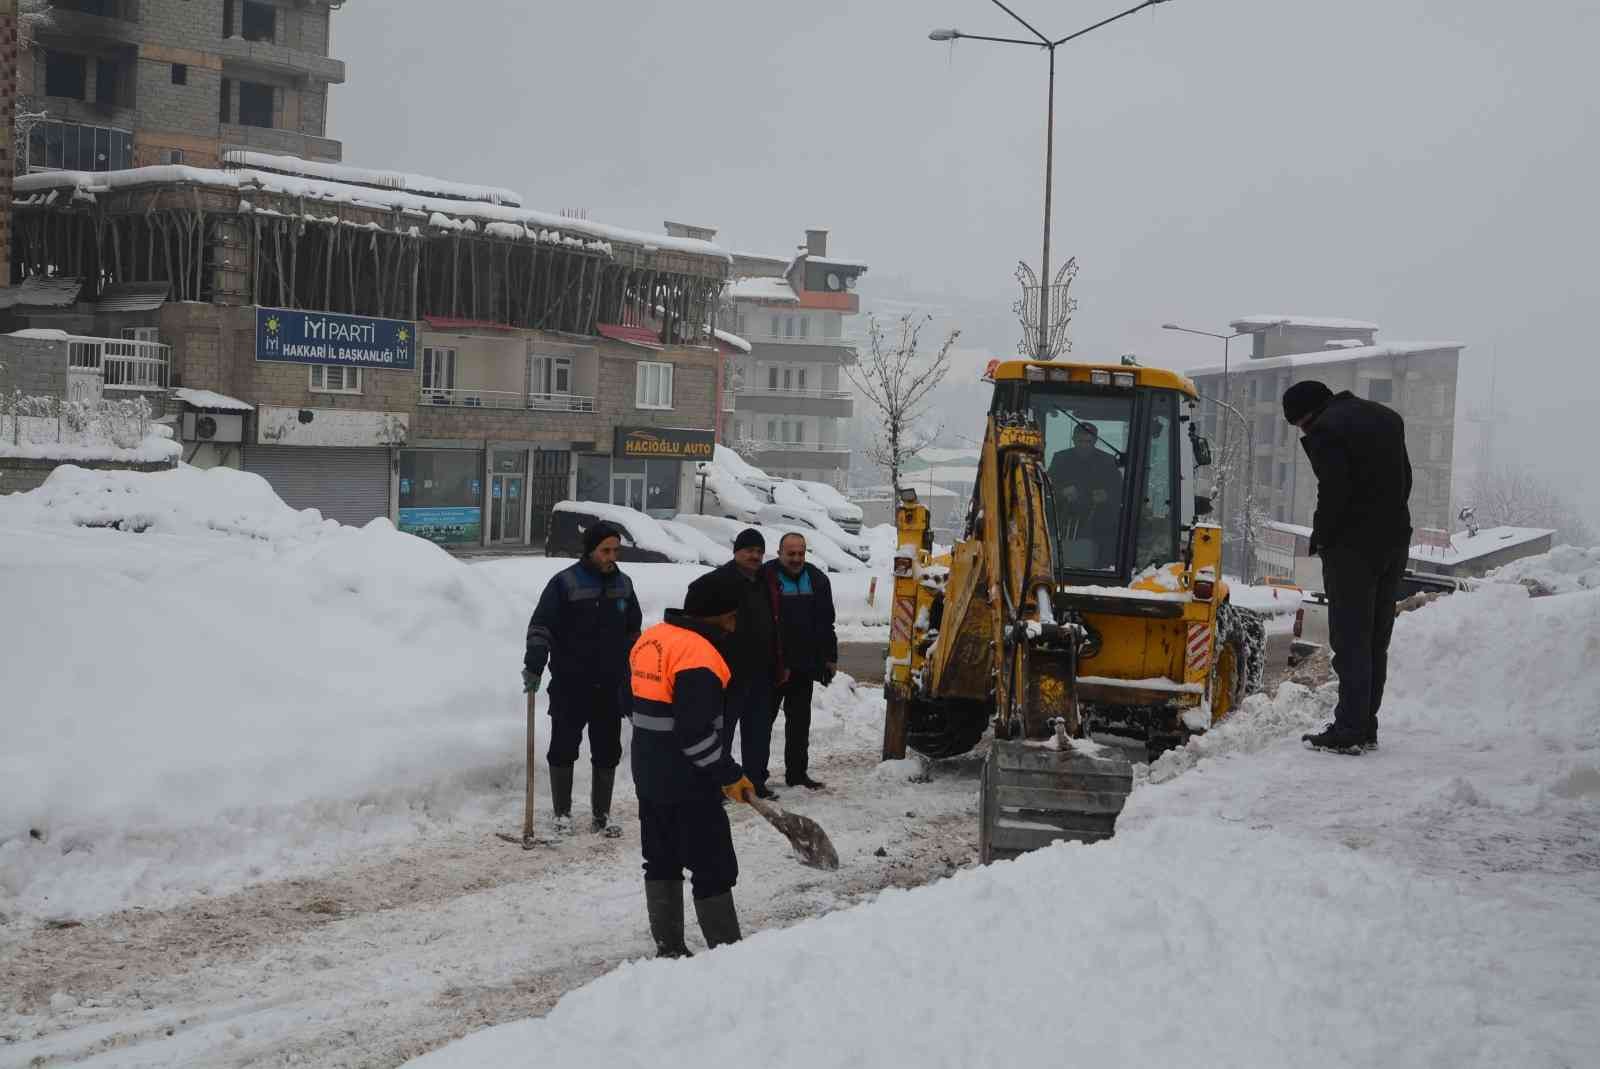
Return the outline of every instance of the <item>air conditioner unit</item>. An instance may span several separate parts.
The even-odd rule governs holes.
[[[188,411],[183,414],[182,437],[184,441],[231,443],[240,443],[243,439],[243,413],[221,413]]]

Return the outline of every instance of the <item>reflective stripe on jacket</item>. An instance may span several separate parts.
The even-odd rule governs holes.
[[[736,782],[743,772],[721,747],[724,693],[732,673],[713,642],[714,633],[677,610],[668,610],[663,622],[643,632],[630,653],[633,737],[631,759],[636,790],[641,798],[659,802],[682,801],[698,796],[714,796],[722,786]]]

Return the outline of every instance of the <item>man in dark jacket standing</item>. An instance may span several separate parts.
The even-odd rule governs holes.
[[[548,759],[556,830],[563,834],[572,834],[571,804],[574,770],[584,729],[588,729],[592,768],[591,805],[592,831],[614,838],[622,833],[609,819],[615,773],[621,757],[620,728],[629,676],[628,654],[641,629],[642,613],[630,580],[616,565],[622,533],[612,524],[599,521],[584,531],[584,557],[549,580],[527,628],[523,676],[525,692],[535,692],[548,665],[552,676],[548,694],[552,728]]]
[[[721,799],[749,802],[755,788],[727,752],[721,737],[724,691],[732,675],[718,647],[735,633],[743,599],[743,581],[719,569],[699,577],[688,588],[682,610],[667,609],[663,622],[643,633],[630,654],[633,737],[631,763],[639,804],[647,913],[659,957],[681,957],[690,954],[684,942],[683,869],[692,873],[694,907],[708,948],[739,940],[741,934],[731,891],[739,874],[728,818]]]
[[[777,560],[763,566],[764,575],[778,605],[780,642],[789,679],[774,690],[771,706],[774,726],[781,706],[785,716],[785,783],[817,791],[825,785],[808,774],[809,740],[813,686],[817,681],[827,686],[837,669],[838,649],[831,584],[823,571],[806,562],[806,541],[803,534],[791,532],[782,537]],[[765,778],[764,768],[755,771]]]
[[[751,527],[741,532],[735,540],[733,560],[715,570],[736,583],[741,593],[737,631],[728,644],[728,663],[733,675],[727,691],[726,717],[722,732],[724,747],[730,751],[736,726],[740,736],[740,763],[755,785],[757,796],[767,800],[779,797],[766,785],[772,724],[771,702],[773,690],[786,679],[778,629],[776,600],[761,571],[766,546],[762,534]]]
[[[1303,431],[1302,445],[1317,477],[1318,495],[1309,550],[1322,558],[1325,593],[1329,602],[1329,634],[1340,691],[1334,721],[1321,732],[1303,737],[1312,748],[1354,754],[1377,748],[1378,713],[1386,683],[1387,655],[1412,533],[1408,504],[1413,482],[1402,417],[1389,408],[1345,391],[1336,395],[1321,381],[1307,381],[1294,384],[1282,395],[1285,419]]]

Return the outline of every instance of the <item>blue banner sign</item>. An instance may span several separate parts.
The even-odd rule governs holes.
[[[415,327],[413,322],[318,312],[258,307],[256,311],[256,357],[258,361],[367,367],[384,370],[415,370]]]
[[[482,510],[477,507],[407,507],[399,509],[399,530],[440,544],[469,544],[480,543],[482,538]]]

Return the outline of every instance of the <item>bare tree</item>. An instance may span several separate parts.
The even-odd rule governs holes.
[[[1464,503],[1474,508],[1477,522],[1482,526],[1515,526],[1554,529],[1557,543],[1588,547],[1596,543],[1595,535],[1572,500],[1530,471],[1511,466],[1482,470],[1473,479]]]
[[[936,437],[939,429],[915,429],[925,413],[929,395],[942,381],[949,370],[949,354],[961,331],[953,330],[936,351],[926,356],[919,351],[920,333],[933,316],[900,316],[892,337],[874,316],[868,324],[868,351],[856,365],[845,368],[849,377],[883,421],[865,451],[870,460],[889,469],[892,488],[898,490],[904,466]]]
[[[17,173],[25,173],[34,162],[29,157],[31,129],[48,117],[47,112],[38,106],[31,92],[26,92],[20,83],[16,88],[13,123],[13,159],[22,161]],[[17,20],[17,51],[19,56],[31,53],[36,46],[36,34],[38,29],[49,24],[53,18],[51,0],[19,0]],[[35,54],[32,66],[36,70],[41,59]]]

